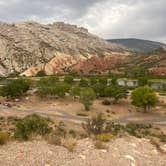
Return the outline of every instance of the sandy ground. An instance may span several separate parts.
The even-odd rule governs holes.
[[[29,114],[36,113],[49,116],[56,121],[63,121],[68,125],[71,127],[76,127],[76,125],[81,125],[82,122],[88,118],[92,117],[98,113],[103,113],[108,120],[118,119],[120,122],[129,121],[145,121],[145,120],[150,122],[154,120],[157,124],[161,124],[162,126],[166,126],[166,100],[164,101],[165,98],[162,98],[163,102],[159,105],[153,110],[149,113],[145,114],[141,112],[138,112],[135,107],[131,105],[129,99],[121,100],[118,104],[114,105],[106,106],[102,105],[102,103],[103,99],[101,99],[95,100],[90,110],[91,111],[85,111],[83,106],[79,101],[79,100],[74,101],[74,100],[68,97],[67,97],[63,99],[48,99],[42,100],[39,98],[35,96],[29,96],[28,98],[26,97],[21,100],[22,101],[16,102],[11,102],[12,107],[10,108],[6,107],[1,104],[0,107],[0,116],[20,116],[22,117]],[[78,116],[78,114],[83,114],[87,116]]]
[[[116,140],[112,140],[108,145],[108,149],[99,150],[95,149],[93,144],[91,140],[85,139],[78,141],[77,145],[74,152],[70,152],[63,147],[51,145],[43,141],[38,141],[19,143],[10,143],[7,145],[0,147],[0,165],[3,166],[166,166],[166,154],[158,151],[148,140],[144,139],[138,139],[134,137],[126,137],[124,138],[117,138]]]

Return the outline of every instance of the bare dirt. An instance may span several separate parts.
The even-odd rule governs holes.
[[[0,165],[3,166],[79,166],[138,166],[166,166],[166,155],[158,151],[148,140],[144,139],[138,139],[134,137],[127,137],[123,138],[119,138],[112,140],[108,144],[108,149],[99,150],[95,149],[93,144],[90,139],[85,139],[78,141],[74,152],[70,152],[63,147],[51,145],[43,141],[36,141],[19,143],[17,142],[6,145],[0,148]]]

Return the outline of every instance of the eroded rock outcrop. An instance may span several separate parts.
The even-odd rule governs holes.
[[[79,61],[86,60],[94,56],[99,57],[97,56],[103,57],[106,55],[112,55],[112,52],[120,52],[126,49],[121,46],[116,44],[108,43],[104,40],[96,36],[89,33],[87,29],[73,25],[67,24],[61,22],[50,24],[44,25],[34,22],[22,22],[20,23],[16,23],[10,24],[4,23],[0,23],[0,75],[4,76],[14,72],[22,73],[29,76],[35,74],[42,69],[46,70],[46,74],[52,74],[60,72],[64,72],[70,67],[78,63]]]

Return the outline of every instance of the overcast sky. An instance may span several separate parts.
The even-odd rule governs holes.
[[[89,31],[100,36],[104,38],[139,38],[155,40],[160,41],[166,43],[166,0],[0,0],[0,21],[9,22],[22,21],[26,21],[31,20],[46,23],[54,22],[59,21],[63,21],[85,27],[89,29]]]

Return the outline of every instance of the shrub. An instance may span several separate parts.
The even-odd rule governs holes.
[[[105,142],[109,142],[111,138],[112,140],[113,136],[113,135],[109,133],[103,133],[96,136],[96,138],[97,140]]]
[[[36,75],[36,77],[42,77],[47,75],[45,71],[46,70],[40,70]]]
[[[152,128],[152,126],[148,124],[138,124],[130,123],[125,126],[125,131],[126,131],[131,135],[135,136],[139,136],[139,138],[142,134],[142,136],[145,135],[145,136],[149,134],[149,133],[148,129]]]
[[[68,84],[72,84],[73,82],[73,77],[71,76],[67,76],[64,78],[64,82]]]
[[[17,122],[16,127],[14,134],[15,138],[26,140],[27,140],[33,136],[37,136],[38,135],[42,136],[46,135],[50,133],[52,129],[49,125],[51,122],[52,121],[48,118],[42,117],[38,115],[34,114],[32,115],[26,116],[26,117],[22,119]]]
[[[70,137],[65,137],[67,138],[62,138],[61,141],[61,145],[68,149],[70,152],[73,152],[77,142],[76,138]]]
[[[97,140],[98,141],[95,141],[94,145],[96,149],[106,149],[107,148],[105,144],[101,141]]]
[[[99,83],[105,86],[107,85],[107,79],[108,81],[107,77],[103,77],[99,78]]]
[[[103,103],[101,104],[106,105],[111,105],[111,102],[109,100],[105,100],[101,102]]]
[[[81,88],[78,86],[72,86],[72,88],[70,90],[70,95],[74,97],[79,96],[80,96],[80,94]]]
[[[77,132],[75,130],[71,129],[70,131],[69,129],[69,135],[73,137],[74,138],[78,137],[77,136]]]
[[[85,124],[84,122],[82,126],[85,131],[90,135],[91,134],[96,134],[94,135],[101,134],[104,130],[104,126],[106,121],[103,117],[103,114],[98,114],[97,116],[92,118],[93,119],[89,119]]]
[[[106,97],[105,90],[105,88],[106,86],[100,83],[96,83],[98,84],[93,85],[93,87],[92,87],[98,98],[99,97]]]
[[[85,110],[89,110],[91,105],[92,105],[93,101],[95,98],[95,93],[92,88],[83,88],[81,91],[80,95],[80,99],[85,108]]]
[[[48,135],[46,138],[47,142],[50,144],[57,145],[61,145],[61,137],[55,134],[50,134],[52,135]]]
[[[107,122],[105,129],[105,132],[108,132],[114,135],[117,135],[120,131],[124,130],[124,126],[119,124],[115,124],[114,122]]]
[[[9,139],[9,133],[5,132],[0,132],[0,145],[2,145],[6,144]]]
[[[50,87],[55,86],[59,79],[57,78],[59,77],[53,76],[48,76],[50,77],[45,77],[40,79],[37,84],[38,87],[44,87],[42,86],[46,87]]]
[[[81,78],[79,85],[81,87],[88,87],[88,80],[87,80],[83,78]]]

